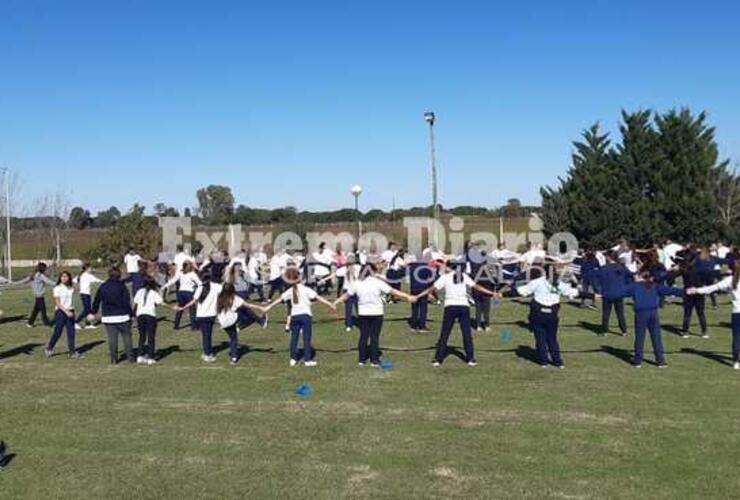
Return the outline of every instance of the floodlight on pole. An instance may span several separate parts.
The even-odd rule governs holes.
[[[362,235],[362,226],[359,209],[359,197],[362,193],[363,190],[361,186],[356,184],[351,187],[351,192],[354,197],[355,207],[355,213],[357,225],[357,239],[359,245],[359,240]]]
[[[435,113],[431,111],[424,112],[424,120],[429,124],[430,144],[431,175],[432,191],[432,213],[434,221],[433,224],[432,239],[434,244],[438,245],[437,236],[437,230],[436,228],[439,217],[438,192],[437,185],[437,178],[436,155],[435,143],[434,126],[436,119]]]

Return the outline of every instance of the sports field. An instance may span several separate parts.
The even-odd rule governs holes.
[[[6,316],[0,328],[0,436],[16,456],[0,475],[0,499],[290,498],[469,498],[737,498],[740,493],[740,373],[729,367],[729,306],[722,296],[719,311],[708,310],[711,339],[682,338],[669,328],[680,321],[680,306],[668,304],[663,311],[664,333],[669,369],[661,370],[647,363],[640,371],[629,366],[632,337],[598,336],[594,331],[600,313],[563,306],[561,340],[567,368],[545,370],[534,364],[525,306],[508,300],[495,308],[492,332],[476,334],[478,367],[470,368],[452,354],[440,369],[430,365],[439,322],[432,322],[432,334],[412,334],[406,326],[407,305],[390,306],[382,339],[385,358],[392,361],[392,369],[359,368],[356,363],[356,334],[345,333],[342,324],[317,306],[315,345],[320,366],[290,368],[280,310],[273,311],[267,331],[253,327],[241,333],[246,353],[236,368],[229,367],[225,350],[214,365],[203,365],[199,358],[199,334],[186,330],[174,333],[168,320],[160,323],[158,344],[163,360],[156,366],[108,366],[102,329],[82,331],[78,343],[86,352],[85,360],[68,361],[63,338],[54,357],[46,361],[41,352],[50,330],[40,327],[28,329],[21,318],[31,308],[29,289],[5,291],[0,298]],[[312,386],[313,394],[302,400],[294,392],[303,383]],[[224,349],[227,335],[218,331],[215,342]],[[437,319],[442,309],[432,306],[431,313]],[[457,332],[452,343],[461,345]]]

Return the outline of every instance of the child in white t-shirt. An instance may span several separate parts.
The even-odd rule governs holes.
[[[290,366],[296,366],[299,361],[298,342],[302,333],[304,348],[303,357],[305,366],[316,366],[317,362],[314,358],[314,352],[312,344],[312,316],[311,305],[313,301],[318,301],[335,311],[335,305],[318,295],[316,291],[301,283],[301,274],[297,268],[292,267],[287,269],[282,279],[288,285],[288,289],[282,293],[280,297],[266,307],[266,311],[282,302],[290,303],[290,330],[291,334],[290,345]]]

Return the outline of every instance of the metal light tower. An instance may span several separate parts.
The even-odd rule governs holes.
[[[438,245],[436,223],[439,218],[439,209],[438,200],[437,179],[436,156],[435,144],[434,127],[436,117],[434,112],[428,111],[424,113],[424,120],[429,124],[430,142],[430,152],[432,181],[432,198],[433,206],[432,213],[435,224],[433,230],[432,239],[435,245]]]
[[[9,177],[10,175],[8,167],[2,168],[5,184],[5,196],[6,226],[7,264],[7,277],[8,281],[12,281],[12,266],[11,245],[10,222],[10,202]]]
[[[351,192],[354,197],[355,207],[355,213],[357,225],[357,236],[358,244],[362,234],[362,226],[359,209],[359,197],[363,191],[361,185],[355,185],[351,187]]]

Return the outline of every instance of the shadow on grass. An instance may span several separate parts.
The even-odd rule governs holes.
[[[680,352],[683,353],[699,356],[716,362],[728,366],[732,366],[732,357],[711,351],[700,350],[692,348],[682,348]]]
[[[579,321],[577,326],[593,333],[597,335],[602,335],[603,330],[602,329],[602,325],[597,323],[593,323],[585,321]]]
[[[680,337],[684,335],[682,329],[675,325],[662,325],[662,329],[672,334]]]
[[[6,455],[0,459],[0,470],[7,468],[10,464],[15,458],[16,454],[11,453]]]
[[[40,343],[27,343],[4,352],[0,352],[0,360],[9,359],[18,355],[24,354],[27,355],[31,355],[36,347],[44,345]]]
[[[515,351],[516,356],[519,358],[539,365],[539,360],[535,349],[530,346],[524,345],[518,345]]]
[[[633,365],[633,356],[632,351],[624,349],[606,345],[602,345],[601,350],[606,353],[628,364]]]
[[[172,345],[163,349],[157,350],[155,354],[155,358],[161,361],[162,360],[177,352],[181,352],[180,345]]]
[[[94,341],[86,343],[82,345],[77,348],[77,352],[83,354],[91,350],[97,346],[105,343],[105,341],[101,340],[96,340],[98,341]]]
[[[0,318],[0,325],[14,322],[26,319],[26,315],[17,315],[15,316],[9,316]]]

